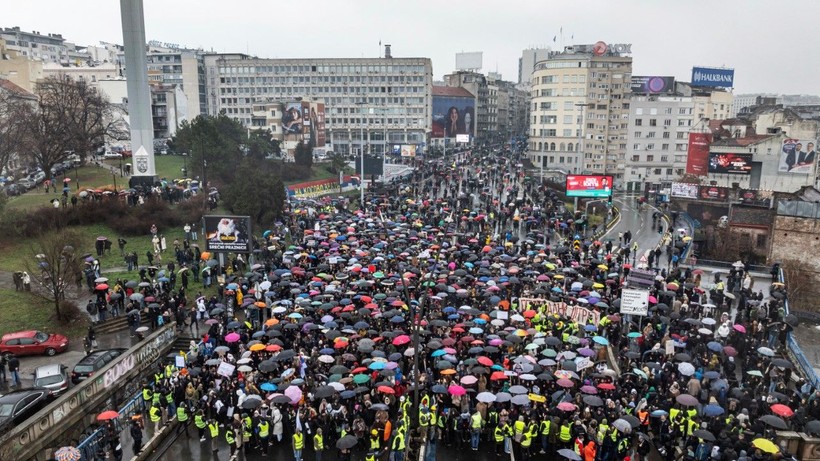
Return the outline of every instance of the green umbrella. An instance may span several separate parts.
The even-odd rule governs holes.
[[[356,374],[358,375],[354,375],[353,379],[354,383],[358,384],[362,384],[366,383],[370,381],[370,376],[365,374]]]
[[[341,380],[342,379],[342,375],[337,373],[338,374],[333,374],[328,377],[328,382],[337,382]]]

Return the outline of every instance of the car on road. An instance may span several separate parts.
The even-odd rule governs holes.
[[[48,389],[51,396],[56,396],[68,389],[70,385],[68,367],[58,363],[54,363],[41,366],[34,370],[34,385],[35,387]]]
[[[112,361],[127,349],[123,348],[115,348],[117,349],[100,350],[92,352],[79,361],[74,367],[71,373],[71,380],[73,384],[77,384],[90,377],[96,372]]]
[[[24,178],[17,181],[17,185],[23,190],[23,192],[27,191],[35,187],[36,183],[31,179],[27,178]]]
[[[124,157],[121,153],[113,152],[107,152],[103,155],[103,159],[120,159]]]
[[[35,330],[28,330],[3,335],[0,339],[0,355],[13,354],[18,356],[27,355],[37,355],[44,354],[49,356],[53,356],[68,349],[69,339],[63,335],[51,334]]]
[[[4,433],[33,415],[47,404],[49,397],[49,393],[48,389],[40,388],[31,388],[12,391],[3,395],[0,399],[0,433]]]

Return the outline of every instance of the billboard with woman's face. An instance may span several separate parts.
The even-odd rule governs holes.
[[[476,122],[475,111],[475,100],[471,97],[439,96],[433,96],[432,119],[432,138],[454,138],[458,135],[468,134],[469,135],[474,135]]]

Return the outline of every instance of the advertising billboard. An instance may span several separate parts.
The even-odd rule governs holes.
[[[462,134],[473,135],[475,131],[476,118],[475,105],[475,99],[471,97],[441,96],[433,96],[432,119],[432,138],[456,138],[457,135]]]
[[[402,145],[401,148],[401,157],[415,157],[416,155],[416,145],[414,144],[410,144],[406,145]]]
[[[724,206],[720,206],[711,204],[704,204],[697,202],[690,202],[687,207],[687,212],[693,219],[697,220],[700,225],[704,227],[717,227],[721,220],[720,218],[729,214],[729,209],[728,205]]]
[[[291,136],[300,135],[304,132],[305,120],[303,116],[303,108],[301,102],[290,102],[285,105],[282,118],[282,129],[286,137]]]
[[[711,87],[717,87],[728,88],[733,87],[734,69],[713,68],[701,67],[693,67],[691,84],[694,86]]]
[[[699,186],[698,191],[698,198],[702,200],[707,200],[726,201],[728,197],[729,189],[725,187],[711,186]]]
[[[653,94],[666,93],[670,93],[674,92],[675,86],[675,81],[674,77],[662,76],[632,76],[630,86],[632,93]]]
[[[588,175],[566,175],[566,193],[567,197],[583,197],[604,198],[609,197],[612,193],[612,176]]]
[[[456,142],[459,143],[469,143],[470,141],[470,135],[468,134],[457,134],[456,137]]]
[[[709,133],[689,133],[687,162],[686,167],[686,173],[694,175],[703,176],[707,175],[708,171],[709,153],[709,147],[712,141],[712,135]]]
[[[694,199],[698,197],[698,184],[680,183],[674,182],[671,186],[671,197]]]
[[[325,124],[325,108],[324,103],[315,103],[303,102],[303,115],[307,111],[306,120],[306,124],[309,130],[310,141],[313,147],[324,147],[326,143]]]
[[[783,140],[778,168],[778,172],[782,173],[799,174],[807,174],[814,173],[816,152],[816,143],[812,140],[802,140],[789,138]]]
[[[727,174],[750,174],[752,166],[752,154],[726,153],[713,153],[709,152],[708,173]]]
[[[250,216],[229,216],[211,215],[203,217],[203,226],[205,230],[206,246],[206,251],[223,252],[237,252],[248,253],[252,251],[251,224]]]

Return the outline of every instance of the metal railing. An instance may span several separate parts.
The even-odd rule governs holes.
[[[786,341],[787,350],[793,362],[797,363],[802,370],[804,375],[809,383],[817,390],[820,385],[820,379],[811,363],[804,354],[800,348],[792,332],[789,332]],[[782,283],[786,283],[784,270],[780,267],[778,275],[778,280]],[[785,314],[789,315],[790,311],[790,307],[788,299],[784,299],[784,304]]]
[[[97,429],[78,444],[77,447],[80,451],[81,455],[80,461],[95,461],[98,459],[105,459],[105,457],[100,458],[98,455],[99,451],[105,452],[107,447],[105,445],[108,441],[108,429],[104,426]],[[129,419],[134,415],[143,412],[144,408],[144,400],[140,391],[135,396],[128,401],[118,412],[120,417],[113,420],[114,428],[118,435],[123,429],[122,421]]]

